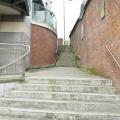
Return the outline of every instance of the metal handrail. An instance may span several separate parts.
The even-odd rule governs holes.
[[[8,64],[4,65],[5,66],[0,67],[0,71],[1,70],[15,63],[23,58],[30,53],[30,46],[28,45],[20,44],[6,43],[0,43],[0,45],[6,45],[10,46],[8,45],[13,46],[17,46],[28,47],[28,51],[23,55],[17,59]]]
[[[14,46],[18,46],[27,47],[28,48],[27,52],[23,55],[21,56],[17,59],[13,61],[8,64],[4,65],[5,66],[0,67],[0,71],[1,71],[8,68],[10,66],[16,64],[16,62],[17,62],[27,56],[30,52],[30,46],[29,45],[21,44],[5,43],[0,43],[0,45]],[[5,88],[6,86],[4,80],[3,81],[3,86],[4,84],[3,89],[3,98],[5,94]]]
[[[109,52],[113,59],[116,63],[119,68],[120,68],[120,64],[113,54],[112,52],[108,47],[107,45],[106,47],[107,51]]]

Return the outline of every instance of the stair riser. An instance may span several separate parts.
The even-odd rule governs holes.
[[[63,65],[65,64],[61,64],[59,65],[55,65],[58,67],[73,67],[75,65],[65,65],[67,64]]]
[[[15,93],[9,92],[11,93],[7,93],[6,92],[5,97],[16,98],[14,97],[20,98],[24,98],[28,99],[26,98],[33,99],[39,99],[43,100],[41,99],[45,100],[43,99],[54,100],[72,100],[87,101],[96,101],[103,102],[101,101],[115,102],[120,101],[120,98],[117,96],[104,96],[98,95],[100,96],[96,95],[98,96],[94,95],[85,95],[69,94],[65,95],[67,94],[58,94],[42,93],[27,93],[23,92],[25,93],[21,92],[23,93],[19,92],[20,93],[16,92],[13,92]]]
[[[37,119],[25,118],[14,117],[6,116],[0,116],[0,120],[39,120]],[[47,120],[47,119],[46,118],[46,120]],[[49,118],[49,120],[50,120],[50,119]]]
[[[62,54],[60,57],[66,58],[67,57],[73,58],[74,57],[73,54],[68,53],[66,54]]]
[[[64,55],[60,56],[60,57],[59,61],[68,60],[68,61],[73,60],[74,60],[74,57],[72,56],[66,56],[68,55],[64,56],[66,55],[62,56]]]
[[[79,86],[70,86],[72,87],[68,86],[46,86],[40,85],[42,86],[38,85],[31,85],[25,84],[27,85],[18,85],[15,87],[19,90],[23,90],[27,91],[25,90],[30,91],[47,91],[62,92],[73,92],[88,93],[108,93],[109,94],[116,93],[116,90],[114,88],[110,87],[96,87],[90,86],[92,87],[88,86],[89,87],[81,86],[83,87]]]
[[[26,101],[16,101],[12,100],[14,101],[8,100],[10,101],[4,100],[0,100],[0,106],[8,107],[6,106],[19,108],[23,107],[24,108],[30,108],[28,107],[40,109],[45,110],[43,109],[56,110],[60,109],[58,110],[68,111],[66,110],[73,111],[73,109],[75,113],[75,111],[78,112],[89,112],[93,111],[98,112],[96,111],[101,112],[105,111],[108,112],[112,112],[110,111],[114,112],[112,111],[116,112],[120,111],[120,106],[117,104],[109,104],[105,103],[101,104],[93,103],[95,104],[85,103],[87,104],[83,103],[78,103],[80,102],[72,103],[64,103],[60,102],[62,103],[52,102],[42,102]]]
[[[57,63],[57,65],[61,65],[62,68],[62,65],[67,66],[68,66],[68,65],[72,67],[74,64],[72,63],[65,62],[67,63],[63,62],[59,62],[61,63]]]
[[[120,116],[116,117],[118,116],[108,115],[90,115],[78,114],[80,115],[76,114],[78,115],[70,114],[64,114],[60,113],[62,114],[48,113],[43,113],[37,112],[39,113],[28,112],[20,111],[22,112],[18,111],[18,112],[6,110],[1,110],[0,113],[0,115],[8,116],[12,116],[22,118],[20,117],[24,118],[22,117],[26,118],[30,118],[32,119],[33,117],[33,120],[35,119],[42,120],[120,120]]]
[[[59,60],[58,63],[68,63],[75,62],[73,60],[69,59],[61,59],[63,60]]]
[[[64,80],[54,80],[50,79],[52,80],[37,79],[33,78],[34,79],[28,78],[26,78],[26,82],[27,81],[30,83],[47,84],[51,84],[62,85],[95,85],[108,86],[112,86],[112,82],[109,80],[93,80],[95,79],[91,80],[66,80],[68,79]]]
[[[71,64],[75,62],[74,61],[66,59],[63,60],[61,60],[57,62],[63,64],[61,63],[65,64],[63,63],[67,64]]]
[[[75,61],[73,53],[68,50],[66,52],[66,48],[65,50],[61,55],[58,61],[57,62],[56,66],[59,67],[59,66],[62,67],[71,67],[75,66]]]

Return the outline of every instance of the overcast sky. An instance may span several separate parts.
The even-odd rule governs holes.
[[[79,16],[80,12],[80,7],[83,0],[74,0],[70,1],[68,0],[64,0],[65,2],[65,9],[66,13],[65,11],[66,15],[65,13],[66,19],[66,39],[68,38],[69,34],[73,27],[76,21]],[[55,14],[57,18],[58,32],[58,37],[62,37],[62,39],[64,35],[64,31],[63,16],[63,0],[52,0],[52,7]]]

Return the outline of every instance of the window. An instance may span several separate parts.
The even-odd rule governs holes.
[[[105,0],[100,0],[100,16],[102,20],[105,16]]]
[[[83,24],[81,24],[81,40],[83,40],[84,31]]]

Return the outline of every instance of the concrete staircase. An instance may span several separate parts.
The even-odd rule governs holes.
[[[112,86],[112,82],[110,80],[102,78],[69,78],[47,79],[42,79],[38,77],[26,77],[26,83],[16,84],[14,89],[10,91],[6,91],[5,96],[4,98],[0,98],[0,120],[120,120],[120,96],[116,95],[116,89]]]
[[[59,59],[56,64],[57,67],[74,67],[75,65],[75,61],[73,53],[71,52],[69,46],[67,46],[64,51],[61,55]]]

